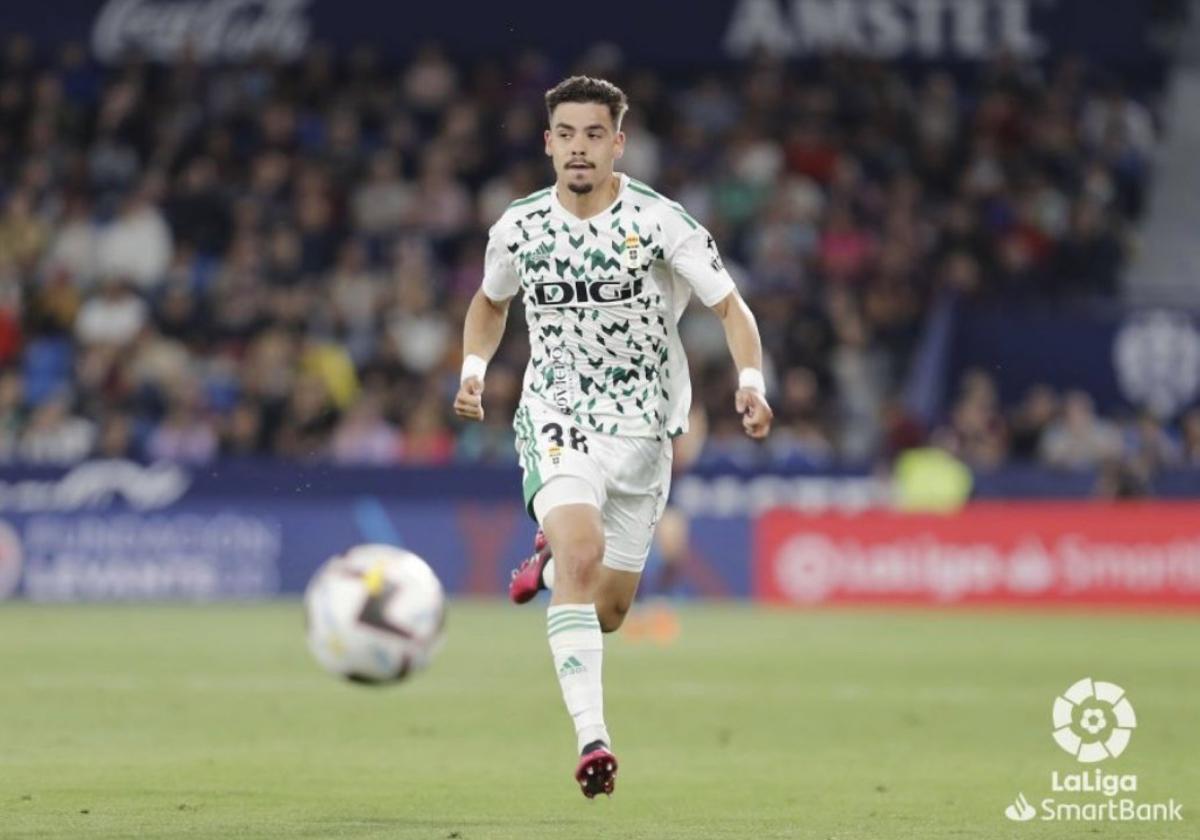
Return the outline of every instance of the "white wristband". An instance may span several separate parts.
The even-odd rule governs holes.
[[[473,354],[466,356],[463,362],[461,373],[460,383],[465,381],[469,378],[476,377],[482,382],[484,379],[488,363],[485,359]]]
[[[739,375],[738,387],[753,390],[759,393],[760,395],[765,396],[765,380],[762,371],[756,368],[749,367],[741,369]]]

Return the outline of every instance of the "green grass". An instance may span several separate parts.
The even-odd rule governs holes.
[[[406,686],[376,690],[341,683],[319,671],[304,650],[297,603],[262,605],[106,607],[8,605],[0,608],[0,838],[112,837],[427,838],[431,840],[643,838],[871,838],[1195,838],[1200,806],[1200,624],[1195,617],[1021,613],[785,612],[703,605],[682,610],[683,637],[671,648],[611,637],[604,662],[608,720],[623,767],[614,798],[586,802],[572,781],[574,739],[550,666],[541,609],[461,602],[452,605],[447,646],[435,666]],[[1140,717],[1129,751],[1104,769],[1139,774],[1138,800],[1182,800],[1183,824],[1007,822],[1001,811],[1022,790],[1034,803],[1048,794],[1050,771],[1071,771],[1074,762],[1050,740],[1050,705],[1055,695],[1088,674],[1125,685]]]

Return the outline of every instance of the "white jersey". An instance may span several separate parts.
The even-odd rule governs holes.
[[[542,404],[572,418],[581,428],[622,436],[659,438],[685,432],[691,396],[690,375],[676,326],[693,290],[704,305],[713,306],[735,289],[709,233],[678,205],[623,174],[615,202],[599,214],[583,221],[563,208],[552,186],[513,203],[490,231],[482,290],[491,300],[503,301],[523,292],[532,355],[525,372],[522,401]]]

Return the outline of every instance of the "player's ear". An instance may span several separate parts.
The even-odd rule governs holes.
[[[625,133],[622,131],[618,131],[615,136],[614,143],[614,160],[620,159],[623,155],[625,144]]]
[[[548,129],[544,131],[544,151],[546,156],[552,157],[553,153],[551,147],[551,131]]]

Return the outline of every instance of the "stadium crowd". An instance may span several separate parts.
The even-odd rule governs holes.
[[[261,61],[238,67],[203,68],[185,56],[165,68],[136,60],[100,69],[78,44],[37,56],[24,38],[11,37],[0,60],[0,457],[44,464],[127,454],[201,464],[221,455],[264,455],[378,465],[513,460],[511,421],[527,349],[519,314],[487,375],[487,422],[456,429],[447,411],[457,384],[462,313],[480,280],[487,229],[509,203],[547,184],[552,174],[542,151],[542,93],[570,68],[604,74],[625,87],[632,101],[623,169],[679,201],[709,227],[761,323],[778,423],[764,450],[744,438],[732,409],[732,372],[718,322],[705,313],[689,314],[683,327],[708,438],[702,457],[752,463],[765,458],[816,465],[870,461],[929,438],[980,468],[1025,458],[1065,467],[1091,467],[1121,457],[1200,465],[1200,413],[1170,432],[1148,415],[1119,423],[1096,416],[1086,395],[1038,388],[1017,406],[1002,406],[986,374],[970,374],[940,428],[920,429],[897,397],[930,302],[940,295],[1051,306],[1082,297],[1111,296],[1144,200],[1155,127],[1148,107],[1072,59],[1045,71],[999,58],[970,83],[942,71],[910,74],[863,59],[838,56],[804,72],[763,59],[731,73],[675,79],[624,65],[604,49],[565,69],[530,51],[506,61],[453,62],[434,45],[395,68],[365,47],[342,57],[318,47],[292,69]]]

